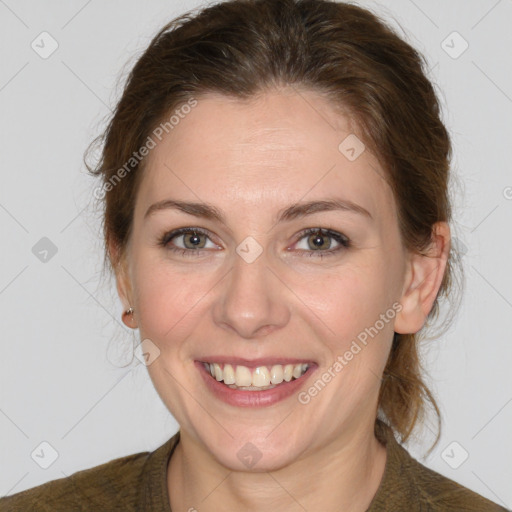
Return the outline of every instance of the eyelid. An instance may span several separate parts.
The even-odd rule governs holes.
[[[298,252],[303,254],[305,256],[320,257],[335,255],[344,251],[352,247],[351,239],[341,232],[327,228],[316,227],[314,228],[307,228],[303,230],[296,235],[296,242],[292,245],[295,245],[307,236],[317,234],[334,239],[338,243],[338,247],[333,249],[317,250],[319,251],[299,249]]]
[[[217,245],[220,245],[212,239],[212,233],[208,230],[204,228],[194,227],[184,227],[166,231],[159,239],[159,243],[164,246],[168,244],[172,240],[185,234],[192,233],[202,234],[208,238],[214,243]]]
[[[321,258],[325,256],[329,256],[350,248],[352,244],[350,239],[344,234],[338,231],[332,229],[319,227],[310,227],[302,230],[295,235],[295,242],[291,245],[294,245],[307,236],[313,234],[318,234],[332,238],[340,245],[334,249],[317,250],[319,251],[301,249],[296,252],[303,253],[309,256]],[[184,255],[201,255],[205,251],[209,251],[210,249],[201,248],[197,249],[192,249],[177,247],[168,247],[169,242],[175,238],[191,233],[195,233],[204,235],[214,244],[219,245],[212,239],[210,230],[203,228],[188,226],[186,227],[178,228],[164,233],[159,239],[158,245],[175,252],[179,252]]]
[[[306,228],[302,230],[296,235],[297,241],[308,235],[319,233],[325,236],[330,236],[331,238],[338,239],[339,243],[345,243],[350,244],[350,239],[343,233],[333,229],[318,227],[311,228]]]

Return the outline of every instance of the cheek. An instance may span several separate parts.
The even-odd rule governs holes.
[[[323,274],[320,281],[302,276],[301,283],[297,282],[298,294],[303,300],[304,305],[312,309],[323,322],[324,328],[330,334],[327,339],[333,339],[332,344],[339,347],[340,343],[348,343],[366,328],[372,326],[392,305],[392,293],[390,293],[390,285],[387,281],[389,275],[382,264],[374,261],[365,265],[354,265],[338,268],[334,271]]]
[[[197,327],[203,300],[207,303],[207,293],[213,288],[212,276],[185,273],[185,268],[172,267],[161,263],[140,261],[135,274],[137,304],[139,312],[138,319],[141,336],[152,339],[161,344],[168,340],[174,340],[172,345],[176,345],[176,340],[183,339],[190,334],[192,329]]]

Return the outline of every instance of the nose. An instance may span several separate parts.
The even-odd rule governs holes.
[[[290,310],[287,301],[287,288],[276,274],[276,270],[269,268],[264,252],[255,261],[248,263],[241,257],[235,256],[232,269],[219,285],[221,289],[213,309],[214,320],[217,325],[225,330],[234,331],[239,338],[252,339],[267,335],[283,327],[288,323],[290,316]]]

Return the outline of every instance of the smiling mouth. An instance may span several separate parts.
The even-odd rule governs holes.
[[[284,382],[289,382],[301,378],[307,371],[311,365],[306,363],[265,366],[260,366],[252,369],[246,366],[203,362],[205,370],[215,379],[232,389],[250,391],[260,391],[274,388]]]

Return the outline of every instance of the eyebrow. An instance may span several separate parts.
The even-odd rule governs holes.
[[[373,220],[373,218],[369,211],[357,204],[349,200],[343,200],[338,198],[326,199],[294,204],[279,211],[273,223],[277,223],[289,221],[319,212],[330,211],[345,211],[355,213]],[[166,199],[150,206],[144,216],[144,220],[156,212],[169,209],[176,209],[193,216],[216,221],[226,224],[226,220],[221,210],[208,203],[189,202]]]

